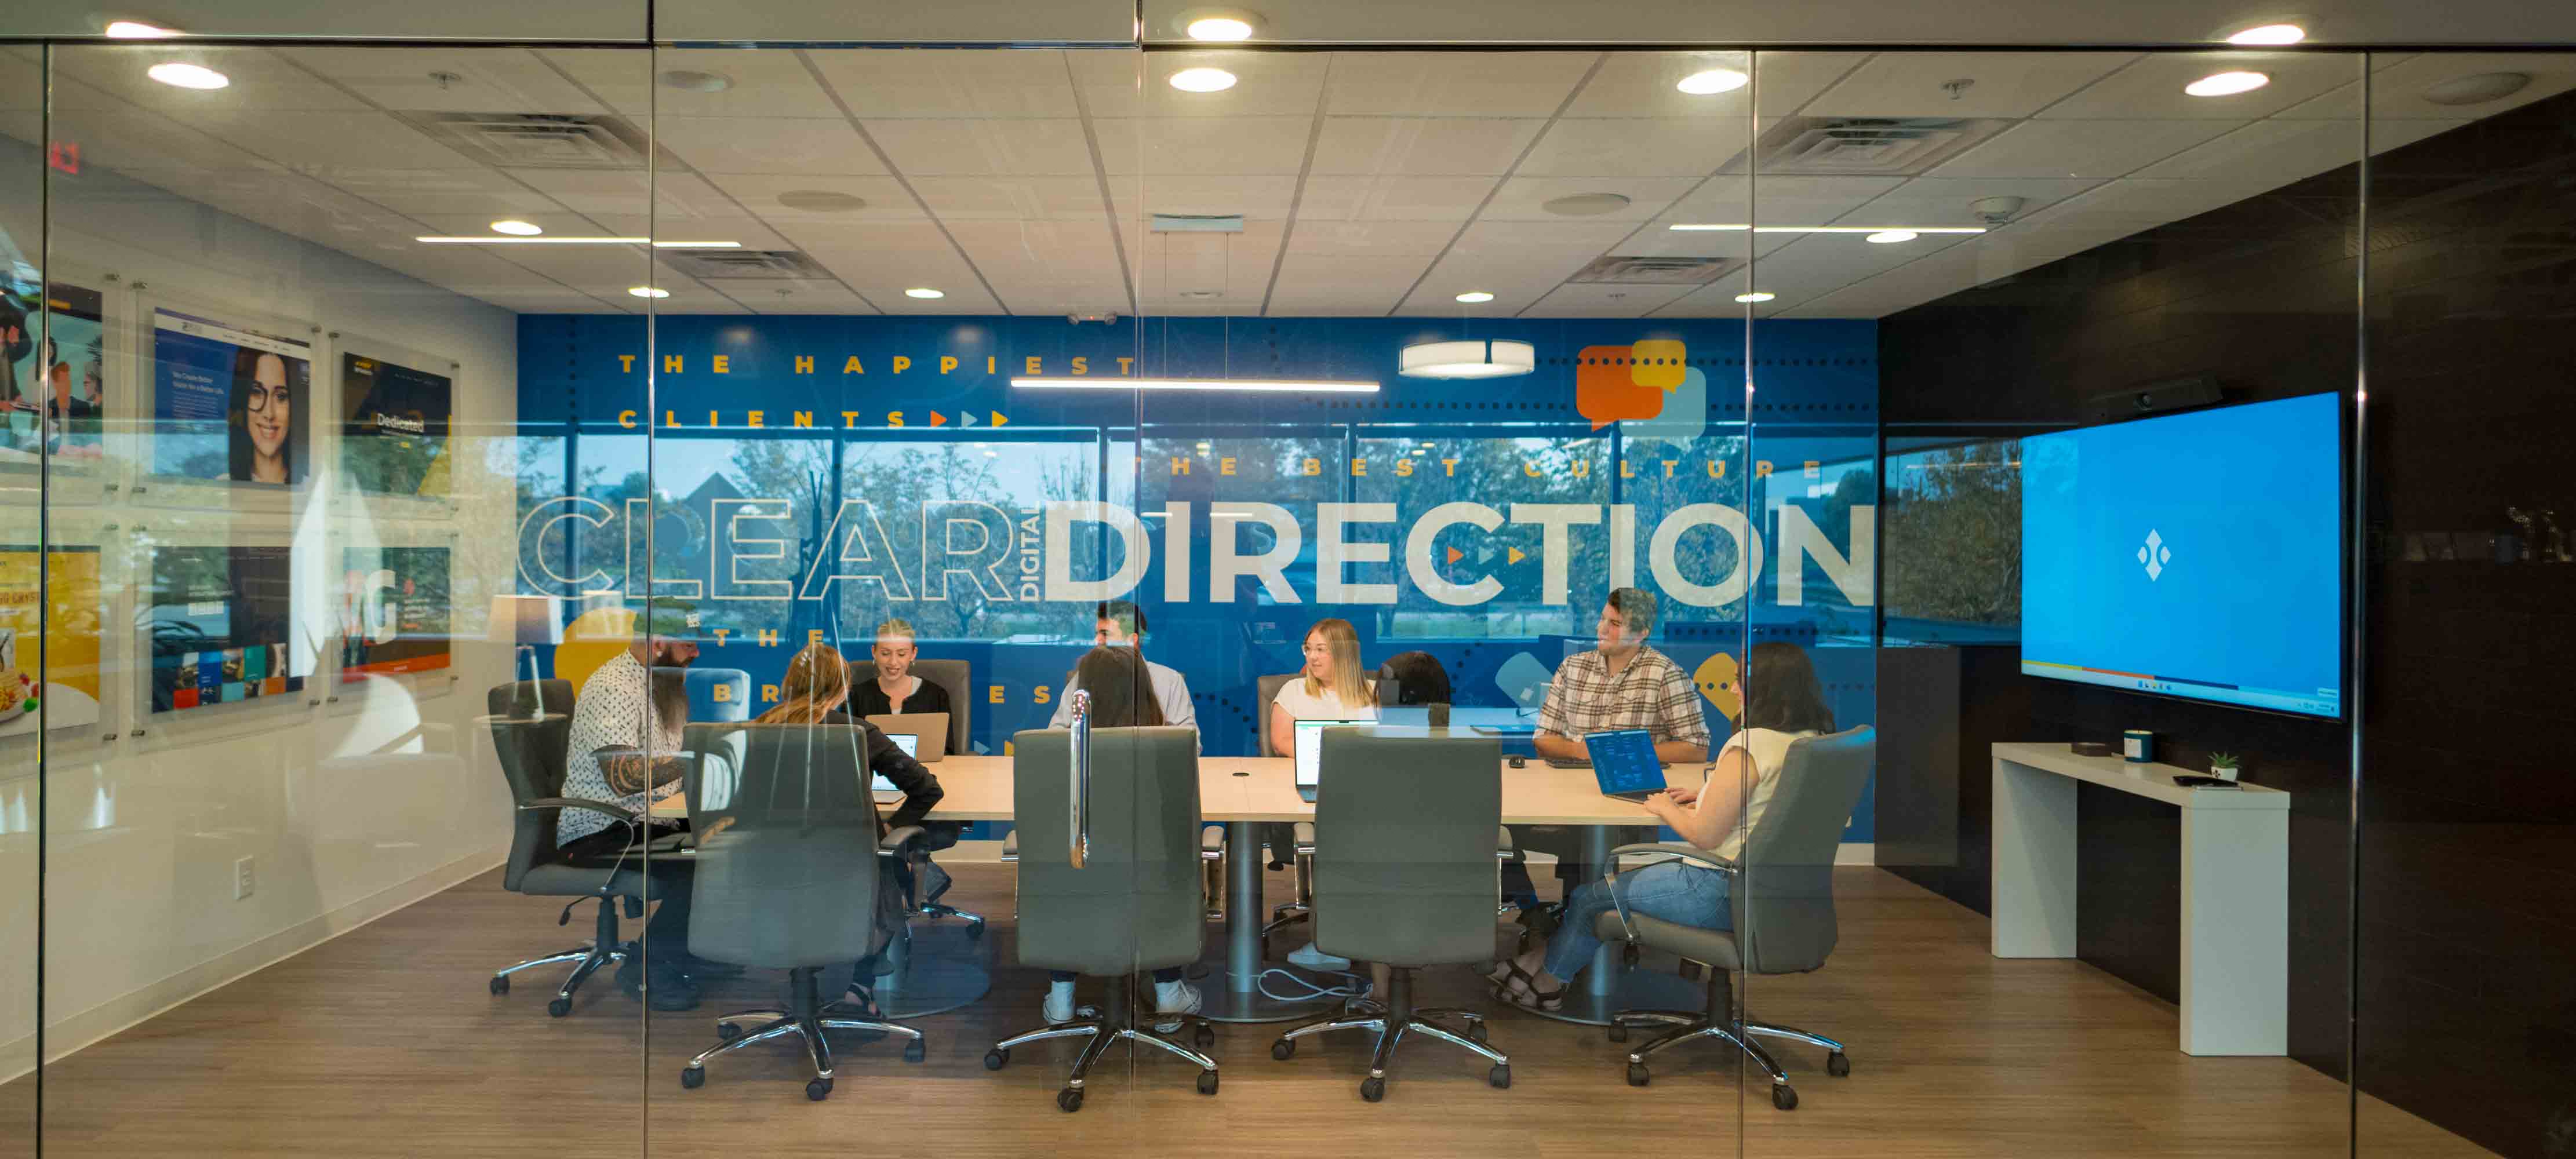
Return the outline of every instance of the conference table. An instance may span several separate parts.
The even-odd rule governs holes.
[[[1202,985],[1205,1017],[1239,1023],[1275,1022],[1316,1016],[1339,999],[1278,999],[1261,989],[1263,924],[1261,823],[1314,821],[1316,807],[1298,794],[1290,758],[1202,756],[1199,769],[1202,820],[1224,826],[1227,873],[1225,935],[1203,960],[1213,985]],[[1522,769],[1501,761],[1502,823],[1509,825],[1583,826],[1585,863],[1605,866],[1619,827],[1659,824],[1638,805],[1602,796],[1589,769],[1558,769],[1532,758]],[[1627,968],[1616,951],[1606,945],[1565,994],[1562,1007],[1544,1016],[1570,1022],[1605,1026],[1619,1009],[1700,1009],[1705,990],[1665,968]],[[954,753],[930,767],[945,793],[927,819],[944,821],[1012,821],[1014,810],[1014,757]],[[880,996],[890,1013],[900,1005],[908,1016],[950,1009],[981,996],[980,992],[958,1001],[953,994],[928,1007],[908,996]],[[1677,787],[1697,787],[1700,769],[1690,766],[1665,768],[1667,781]],[[685,803],[675,796],[653,806],[656,816],[685,817]],[[1022,847],[1022,860],[1066,853]]]

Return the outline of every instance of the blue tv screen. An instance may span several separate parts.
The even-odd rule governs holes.
[[[2322,394],[2059,432],[2025,439],[2022,448],[2022,670],[2025,674],[2293,713],[2339,718],[2342,711],[2343,568],[2339,398]]]

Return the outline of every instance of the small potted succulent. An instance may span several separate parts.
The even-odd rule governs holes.
[[[2214,752],[2209,756],[2210,776],[2233,783],[2239,779],[2240,759],[2236,754],[2225,752]]]

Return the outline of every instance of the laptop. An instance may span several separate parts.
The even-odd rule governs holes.
[[[1293,742],[1296,787],[1302,800],[1310,803],[1317,800],[1320,778],[1321,752],[1324,728],[1340,726],[1376,724],[1375,720],[1359,719],[1348,720],[1317,719],[1296,721]]]
[[[908,751],[924,764],[939,762],[944,756],[949,730],[949,714],[942,712],[926,713],[904,713],[869,715],[867,721],[889,735],[908,732],[918,738],[918,752]]]
[[[890,733],[885,734],[894,745],[908,756],[917,757],[920,737],[914,733]],[[881,774],[875,774],[872,779],[871,790],[882,798],[888,795],[900,795],[900,788]]]
[[[1585,740],[1600,791],[1607,797],[1636,803],[1668,787],[1649,731],[1640,729],[1587,733]]]

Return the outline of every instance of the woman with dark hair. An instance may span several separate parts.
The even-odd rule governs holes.
[[[305,384],[304,363],[280,355],[245,347],[237,350],[228,415],[230,480],[286,485],[300,478],[293,456],[292,435],[301,428],[294,411]]]
[[[1409,651],[1392,656],[1382,663],[1374,678],[1375,697],[1380,707],[1423,706],[1429,708],[1429,725],[1433,727],[1447,726],[1453,691],[1448,674],[1438,659],[1427,652]]]
[[[1719,752],[1711,775],[1699,790],[1673,789],[1645,799],[1644,808],[1690,843],[1731,862],[1739,857],[1747,834],[1757,825],[1772,799],[1789,746],[1798,739],[1833,731],[1833,720],[1807,654],[1795,644],[1775,641],[1755,645],[1743,673],[1747,697],[1742,727]],[[1487,976],[1499,999],[1531,1009],[1554,1010],[1561,1004],[1563,984],[1591,962],[1601,943],[1594,932],[1596,921],[1615,906],[1606,883],[1594,882],[1577,889],[1548,945],[1499,962]],[[1672,859],[1621,874],[1620,895],[1630,910],[1681,924],[1722,931],[1733,927],[1728,878],[1723,872]]]
[[[1091,728],[1163,727],[1166,722],[1141,653],[1133,647],[1101,644],[1084,655],[1078,663],[1073,685],[1089,695],[1088,721]],[[1155,1007],[1159,1014],[1182,1015],[1199,1013],[1204,1003],[1201,994],[1183,978],[1182,968],[1155,969]],[[1058,970],[1050,972],[1050,986],[1042,1006],[1043,1017],[1050,1023],[1064,1023],[1077,1016],[1074,991],[1077,972]],[[1158,1023],[1156,1029],[1167,1034],[1181,1027],[1178,1019]]]

